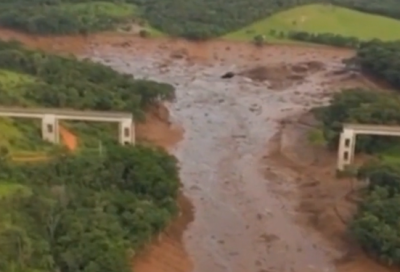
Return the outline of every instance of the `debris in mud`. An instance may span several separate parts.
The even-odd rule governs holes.
[[[231,72],[229,72],[225,73],[225,74],[221,76],[221,78],[226,79],[231,78],[235,76],[235,73]]]
[[[182,59],[186,57],[187,55],[188,57],[188,51],[185,49],[179,49],[174,51],[170,54],[171,59],[172,58],[177,59]]]
[[[254,112],[258,114],[261,113],[262,109],[261,105],[256,104],[252,104],[249,109],[251,112]]]
[[[239,74],[254,81],[263,82],[267,82],[268,87],[273,88],[271,89],[281,90],[300,83],[304,82],[306,77],[325,68],[325,66],[322,62],[314,61],[310,61],[293,64],[284,64],[265,66],[258,66],[242,72]]]

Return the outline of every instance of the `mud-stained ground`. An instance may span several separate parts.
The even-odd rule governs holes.
[[[149,114],[149,124],[137,126],[137,136],[152,135],[147,139],[170,148],[180,161],[183,192],[193,205],[194,218],[190,218],[192,209],[187,200],[181,199],[182,214],[161,237],[134,261],[136,272],[164,271],[169,272],[185,271],[240,272],[246,271],[265,272],[304,272],[309,271],[382,272],[386,270],[363,257],[344,235],[344,222],[349,218],[354,207],[354,197],[349,192],[353,186],[349,181],[340,183],[333,178],[334,156],[319,155],[305,147],[303,127],[282,128],[282,121],[292,116],[300,116],[310,108],[327,102],[333,92],[345,87],[374,85],[361,76],[344,71],[342,60],[352,55],[351,51],[326,48],[299,47],[274,45],[258,48],[245,44],[220,41],[193,43],[176,40],[149,40],[125,36],[105,35],[82,38],[59,38],[52,40],[17,36],[13,33],[5,32],[4,36],[18,38],[32,46],[48,50],[73,52],[110,66],[121,72],[130,73],[139,78],[155,79],[173,84],[177,91],[177,100],[168,106],[171,124],[166,124],[163,111]],[[228,79],[220,78],[228,71],[238,75]],[[185,129],[183,138],[175,148],[172,143],[179,140],[182,132],[178,127]],[[316,160],[327,165],[315,167]]]
[[[356,210],[359,199],[358,190],[365,185],[360,183],[356,180],[348,178],[336,179],[334,166],[337,158],[336,152],[329,151],[324,147],[311,144],[308,139],[309,131],[316,126],[315,120],[309,112],[305,114],[292,116],[286,119],[281,123],[281,127],[269,143],[269,152],[264,158],[264,164],[269,166],[265,168],[265,174],[278,180],[282,175],[293,182],[299,189],[296,194],[299,198],[298,204],[295,210],[296,214],[296,222],[311,230],[317,230],[331,247],[342,253],[333,260],[339,272],[379,272],[400,271],[393,268],[385,267],[368,258],[346,232],[347,224]],[[356,157],[356,164],[365,161],[366,157]],[[277,185],[274,189],[282,194],[286,194]]]
[[[154,54],[144,54],[141,47],[130,44],[122,47],[109,46],[96,46],[87,56],[111,66],[122,72],[133,74],[137,77],[154,79],[172,83],[177,88],[177,99],[170,107],[171,120],[185,128],[185,135],[175,152],[181,163],[181,176],[185,194],[190,198],[195,208],[195,217],[185,234],[184,241],[188,252],[194,263],[194,271],[306,271],[314,268],[320,271],[334,271],[332,258],[341,255],[325,244],[321,238],[296,223],[294,214],[296,202],[272,190],[274,181],[264,176],[260,161],[264,155],[267,142],[277,131],[281,119],[297,111],[301,111],[328,98],[332,81],[350,82],[355,79],[345,73],[334,74],[343,68],[341,62],[342,58],[349,56],[348,52],[336,52],[325,49],[320,52],[308,49],[297,54],[290,48],[269,47],[255,52],[244,52],[245,57],[236,57],[243,49],[241,44],[238,48],[233,48],[232,59],[211,62],[209,54],[192,56],[189,50],[177,49],[172,53],[161,46],[154,48]],[[244,62],[247,58],[265,67],[265,77],[260,79],[247,72],[252,67]],[[240,75],[229,79],[221,79],[221,75],[229,70]],[[295,191],[296,187],[282,183],[286,190]],[[286,81],[284,86],[276,86],[278,81]]]

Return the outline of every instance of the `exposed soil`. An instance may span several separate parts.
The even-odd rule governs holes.
[[[307,62],[291,64],[276,64],[264,66],[258,66],[242,72],[239,74],[256,81],[263,82],[270,88],[276,90],[283,90],[296,84],[301,84],[307,77],[320,71],[325,68],[323,62],[313,61],[309,61]]]
[[[59,128],[59,132],[63,143],[70,151],[74,151],[77,149],[78,145],[77,137],[74,134],[64,127],[60,125]]]
[[[158,237],[140,254],[133,259],[133,271],[138,272],[150,272],[154,271],[161,272],[185,272],[192,271],[193,267],[193,263],[185,249],[182,240],[183,233],[187,227],[189,223],[193,221],[193,206],[189,200],[181,193],[179,196],[178,202],[180,209],[180,213],[177,219],[175,219],[165,232]],[[136,124],[135,128],[137,140],[143,142],[149,142],[170,150],[183,138],[183,130],[178,126],[171,123],[168,110],[165,106],[159,105],[147,111],[145,122]]]
[[[175,146],[183,137],[184,132],[181,127],[180,127],[175,124],[171,123],[168,110],[164,105],[158,105],[160,106],[154,107],[147,112],[146,117],[144,123],[139,123],[135,125],[136,137],[138,141],[150,142],[159,146],[169,149]]]
[[[266,175],[278,177],[283,173],[290,173],[290,179],[299,187],[300,200],[296,209],[297,222],[321,233],[328,243],[342,253],[334,259],[339,271],[348,272],[377,272],[400,271],[396,269],[383,266],[368,258],[346,232],[346,226],[356,210],[359,198],[357,194],[359,188],[364,186],[354,179],[337,179],[335,175],[336,153],[329,152],[326,148],[310,144],[307,138],[308,132],[314,125],[310,113],[299,116],[293,116],[283,122],[280,129],[270,143],[268,155],[264,158],[265,162],[269,166],[266,170]],[[356,159],[357,164],[367,159],[359,155]]]
[[[189,223],[193,221],[193,206],[187,198],[181,194],[178,200],[181,212],[179,216],[162,235],[161,235],[140,254],[133,260],[133,271],[138,272],[151,272],[155,271],[160,272],[185,272],[192,271],[193,267],[193,263],[186,251],[182,242],[182,235]]]
[[[260,48],[244,43],[231,43],[224,41],[197,43],[169,39],[157,40],[120,35],[97,35],[85,38],[33,38],[0,30],[0,36],[19,38],[31,46],[48,50],[74,53],[106,64],[121,72],[132,73],[135,77],[155,79],[173,84],[177,91],[177,101],[169,105],[170,121],[184,128],[184,137],[177,147],[172,147],[181,137],[182,131],[165,122],[167,113],[161,109],[151,111],[148,115],[148,124],[136,126],[136,135],[169,148],[179,158],[184,193],[194,205],[194,219],[186,230],[186,225],[191,219],[191,206],[181,198],[182,215],[173,223],[168,231],[134,262],[135,272],[176,271],[199,272],[241,272],[245,271],[268,272],[340,271],[347,272],[383,272],[388,270],[375,264],[350,246],[344,231],[344,224],[354,208],[353,195],[348,192],[356,185],[346,181],[337,181],[332,177],[335,156],[312,152],[304,143],[304,133],[294,128],[292,133],[282,129],[282,120],[294,115],[299,116],[315,105],[326,103],[333,92],[344,87],[373,86],[372,82],[360,75],[349,73],[343,70],[342,60],[353,55],[351,51],[328,48],[298,47],[290,45],[270,45]],[[219,78],[229,70],[239,75],[229,79]],[[183,241],[180,235],[185,228]]]

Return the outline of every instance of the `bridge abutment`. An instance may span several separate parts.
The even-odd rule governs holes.
[[[52,143],[58,143],[59,141],[59,133],[58,120],[55,114],[45,114],[42,119],[42,136],[43,140],[48,141]]]
[[[124,119],[119,122],[119,140],[120,144],[125,145],[130,144],[134,144],[135,142],[135,133],[133,121],[134,120],[126,118],[128,119]]]
[[[337,170],[341,171],[345,170],[345,167],[349,165],[353,162],[354,153],[355,153],[356,136],[359,135],[394,136],[400,137],[400,126],[373,125],[373,124],[368,125],[364,124],[343,124],[343,129],[340,138],[338,151]]]
[[[119,124],[118,140],[120,144],[135,144],[135,131],[132,113],[126,112],[112,112],[90,111],[85,110],[83,111],[61,109],[39,108],[30,108],[8,107],[0,107],[0,116],[16,118],[23,118],[42,119],[42,139],[49,142],[57,144],[60,142],[59,127],[59,120],[85,121],[96,122],[114,122]]]
[[[356,135],[354,131],[350,129],[344,129],[340,135],[339,145],[338,152],[338,164],[337,166],[338,170],[342,171],[344,170],[346,166],[351,164],[353,160],[355,149]]]

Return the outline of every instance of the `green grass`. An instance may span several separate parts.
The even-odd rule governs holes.
[[[271,37],[270,32],[273,30],[285,32],[291,31],[303,31],[315,33],[330,33],[339,34],[345,36],[351,36],[366,40],[376,38],[384,40],[395,40],[400,39],[400,21],[380,16],[360,12],[345,8],[333,6],[326,6],[319,4],[298,7],[282,12],[276,14],[270,17],[255,23],[242,29],[224,36],[227,39],[249,41],[256,35],[264,35],[271,40],[276,40],[276,38]]]
[[[0,199],[6,198],[8,196],[17,193],[21,193],[25,195],[30,193],[29,188],[21,184],[8,182],[0,181]]]
[[[33,83],[37,80],[35,78],[29,75],[22,74],[6,70],[0,69],[0,82],[2,86],[9,88],[17,88],[22,86],[25,84]]]

